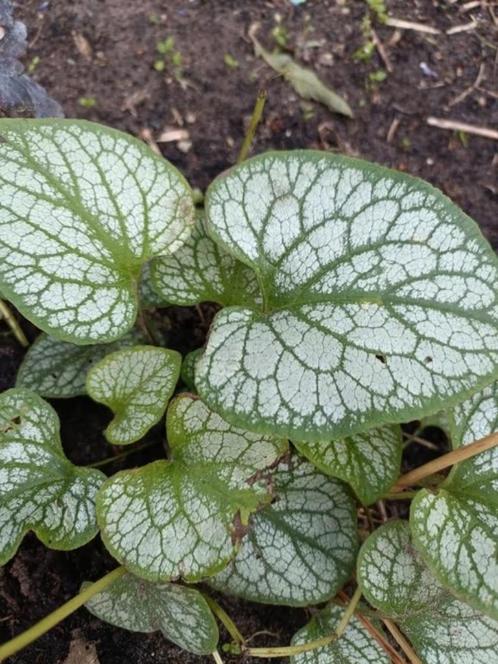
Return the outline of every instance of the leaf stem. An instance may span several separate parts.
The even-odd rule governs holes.
[[[236,164],[241,164],[248,156],[258,126],[261,120],[267,97],[267,91],[263,89],[259,90],[255,105],[252,114],[249,126],[239,153]]]
[[[358,586],[345,610],[343,615],[337,627],[333,633],[324,637],[306,643],[293,646],[278,647],[272,648],[244,648],[243,654],[254,657],[267,658],[288,657],[318,649],[326,646],[340,638],[344,632],[358,604],[362,594],[361,588]]]
[[[394,492],[400,491],[405,487],[420,484],[423,479],[457,463],[473,457],[498,445],[498,432],[495,432],[470,444],[462,446],[418,468],[409,472],[401,477],[393,488]]]
[[[140,307],[137,318],[137,321],[144,335],[150,344],[156,346],[160,346],[159,342],[155,336],[147,319],[147,315],[144,309]]]
[[[7,324],[18,341],[20,345],[26,348],[30,345],[20,325],[15,317],[10,310],[10,309],[4,301],[0,300],[0,314],[5,320]]]
[[[128,456],[137,452],[153,447],[158,444],[158,441],[153,440],[128,450],[114,456],[105,458],[101,460],[89,464],[85,467],[99,468],[112,463]]]
[[[384,618],[383,621],[385,625],[408,659],[411,664],[424,664],[420,658],[416,654],[411,645],[398,628],[390,619]]]
[[[202,592],[202,594],[209,607],[215,615],[224,626],[226,630],[233,640],[240,645],[244,645],[245,640],[235,623],[225,611],[218,603],[218,602],[208,595]]]
[[[394,491],[384,495],[382,500],[411,500],[417,495],[418,491],[406,491],[400,492]]]
[[[0,662],[16,653],[27,646],[40,637],[83,605],[93,596],[97,594],[125,574],[126,570],[124,567],[118,567],[87,587],[67,602],[24,632],[4,644],[0,646]]]
[[[213,651],[212,655],[216,663],[217,664],[224,664],[222,659],[218,651]]]

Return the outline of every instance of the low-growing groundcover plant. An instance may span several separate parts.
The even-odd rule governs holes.
[[[79,595],[39,623],[0,648],[0,659],[10,656],[81,605],[103,620],[138,633],[158,630],[182,648],[223,662],[223,652],[265,658],[290,656],[292,664],[378,664],[407,661],[428,664],[498,663],[498,376],[498,261],[474,222],[435,189],[418,179],[358,160],[315,151],[270,152],[241,163],[214,180],[200,209],[183,175],[136,139],[108,128],[81,121],[0,120],[0,292],[42,331],[19,369],[16,387],[0,395],[0,563],[7,564],[30,529],[50,548],[72,550],[99,536],[119,566],[100,580],[84,584]],[[105,404],[114,415],[104,434],[110,444],[125,446],[140,440],[165,416],[166,444],[163,459],[107,477],[100,469],[75,467],[63,452],[57,415],[46,399],[83,395]],[[312,617],[288,645],[260,649],[247,641],[211,594],[210,588],[255,602],[311,608]],[[158,304],[189,306],[204,302],[219,304],[205,347],[184,357],[149,338],[146,309]],[[440,414],[453,450],[428,464],[401,475],[402,424]],[[232,642],[220,646],[216,617],[224,624]],[[397,501],[399,518],[390,518],[389,501]]]

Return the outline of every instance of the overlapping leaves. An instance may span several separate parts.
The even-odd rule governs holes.
[[[234,561],[224,570],[209,582],[217,589],[240,596],[251,601],[294,606],[316,604],[333,596],[349,578],[355,560],[357,544],[356,512],[353,500],[343,483],[320,474],[311,464],[295,459],[280,464],[271,477],[277,501],[260,511],[251,518],[248,532]]]
[[[58,417],[50,405],[34,393],[21,389],[13,389],[0,394],[0,564],[4,563],[14,555],[24,535],[31,529],[50,548],[68,550],[81,546],[93,538],[98,531],[95,513],[95,494],[106,477],[98,470],[75,467],[65,456],[60,442]]]
[[[353,616],[340,638],[326,646],[290,657],[291,664],[360,664],[389,664],[390,660],[376,641],[368,632],[357,617]],[[330,605],[317,614],[308,624],[295,635],[292,641],[292,645],[299,645],[325,637],[333,633],[340,621],[344,610],[340,606]]]
[[[114,414],[114,418],[106,429],[105,434],[108,441],[116,445],[126,445],[141,439],[153,425],[160,420],[174,391],[180,373],[181,357],[176,351],[150,346],[133,346],[107,355],[90,369],[86,381],[86,389],[92,398],[110,407]]]
[[[137,470],[119,472],[104,484],[97,498],[98,518],[104,542],[114,557],[139,576],[152,581],[164,581],[181,576],[191,582],[219,572],[235,554],[251,513],[270,499],[268,482],[258,479],[259,473],[276,461],[287,449],[286,441],[267,438],[235,428],[210,411],[200,400],[184,394],[173,401],[168,410],[167,429],[171,460],[154,462]]]
[[[199,655],[210,654],[216,649],[219,637],[216,622],[205,600],[197,590],[174,584],[153,584],[127,573],[102,592],[93,597],[85,606],[94,616],[114,625],[131,631],[148,633],[160,630],[165,637],[185,650]]]
[[[18,371],[16,382],[16,386],[31,390],[46,398],[66,398],[86,394],[85,380],[88,369],[94,364],[110,353],[122,348],[140,343],[144,339],[137,331],[133,330],[115,342],[108,344],[87,345],[83,346],[60,341],[42,333],[29,348]]]
[[[410,523],[415,544],[440,582],[473,606],[498,620],[498,448],[495,447],[455,466],[437,492],[420,491],[412,503]],[[455,447],[468,444],[498,430],[498,383],[494,383],[456,407],[453,413],[453,443]]]
[[[397,621],[425,664],[467,664],[471,662],[478,664],[496,664],[498,660],[498,623],[449,594],[436,580],[415,551],[411,542],[408,523],[400,521],[394,521],[385,525],[370,536],[361,549],[358,564],[358,579],[364,594],[372,605]]]
[[[193,305],[202,302],[211,301],[227,306],[233,304],[246,304],[250,306],[261,300],[258,283],[255,274],[250,268],[234,258],[220,247],[207,235],[203,218],[199,215],[191,236],[180,250],[171,255],[154,259],[151,266],[151,284],[157,294],[169,303],[179,305]]]
[[[320,153],[295,151],[291,153],[269,153],[252,159],[216,179],[207,193],[207,232],[225,249],[256,272],[263,294],[263,312],[241,307],[225,308],[215,319],[207,347],[197,366],[196,384],[203,399],[231,422],[257,431],[276,432],[296,440],[322,440],[347,435],[390,421],[402,421],[437,411],[493,379],[498,364],[497,259],[474,223],[436,190],[419,180],[363,162]]]
[[[143,143],[123,133],[84,121],[62,120],[4,120],[0,121],[2,144],[0,156],[0,289],[24,315],[46,332],[59,339],[84,344],[116,340],[132,327],[137,313],[137,290],[142,266],[152,257],[173,252],[188,238],[194,219],[194,207],[190,188],[177,170],[167,162],[153,154]]]
[[[349,483],[362,503],[367,505],[374,502],[389,490],[399,476],[402,449],[400,428],[387,426],[330,442],[320,441],[295,443],[300,452],[304,455],[325,473],[340,478]]]

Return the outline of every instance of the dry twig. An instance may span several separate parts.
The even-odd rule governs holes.
[[[446,130],[455,131],[460,131],[479,136],[493,140],[498,140],[498,131],[496,130],[481,126],[473,125],[466,123],[449,119],[437,118],[432,116],[427,118],[426,122],[431,126]]]

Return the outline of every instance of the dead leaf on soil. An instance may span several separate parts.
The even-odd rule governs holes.
[[[72,37],[76,47],[78,51],[87,61],[91,61],[93,57],[93,51],[92,47],[87,39],[80,33],[75,32],[77,31],[72,31]]]
[[[81,631],[77,629],[72,632],[72,639],[70,643],[68,656],[60,663],[63,664],[100,664],[95,644],[84,639],[81,635]]]
[[[248,33],[254,45],[255,55],[264,59],[266,63],[287,80],[302,98],[316,101],[325,105],[332,111],[353,118],[353,113],[348,103],[324,84],[312,70],[303,67],[295,62],[288,54],[276,52],[271,53],[264,48],[255,37],[255,25]]]

